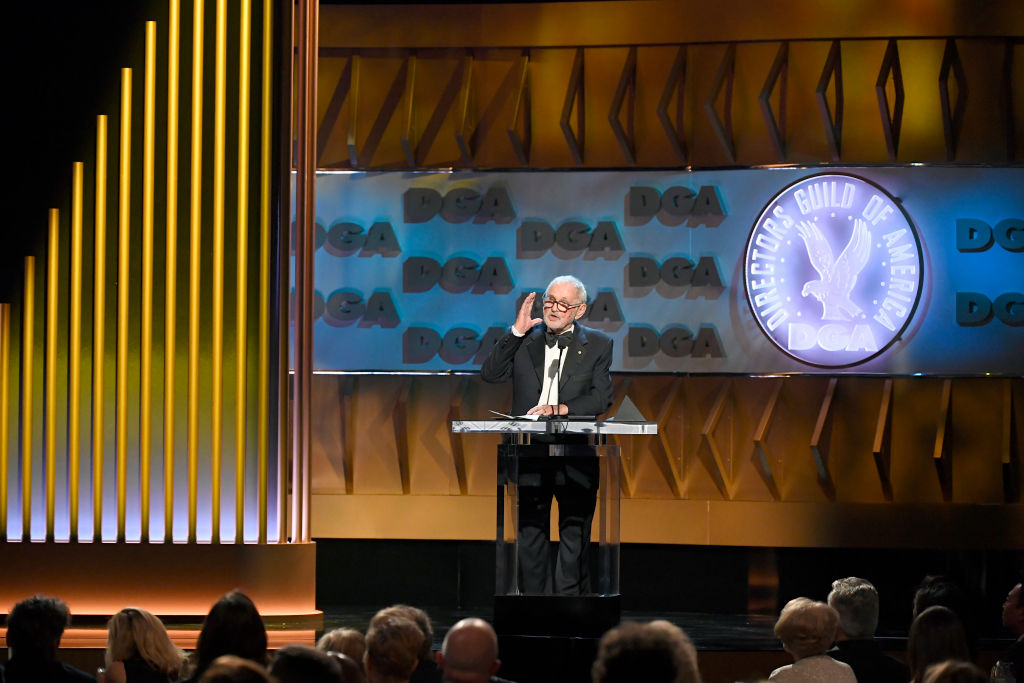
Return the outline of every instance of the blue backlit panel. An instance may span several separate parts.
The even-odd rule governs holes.
[[[875,167],[814,169],[781,168],[684,172],[327,173],[318,175],[314,345],[317,371],[473,371],[513,319],[524,293],[540,290],[557,274],[574,274],[587,285],[590,305],[583,322],[608,332],[616,341],[614,371],[709,373],[845,372],[891,374],[1024,374],[1024,170],[990,168]]]

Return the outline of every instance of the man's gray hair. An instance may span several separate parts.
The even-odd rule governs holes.
[[[545,298],[553,285],[562,284],[570,284],[576,288],[578,299],[578,303],[587,303],[587,293],[584,284],[576,277],[569,275],[562,275],[554,278],[547,286],[545,290]]]
[[[873,637],[878,625],[879,613],[879,596],[876,588],[867,580],[855,577],[848,577],[834,581],[827,599],[829,606],[833,607],[840,615],[840,627],[848,639],[868,639]]]

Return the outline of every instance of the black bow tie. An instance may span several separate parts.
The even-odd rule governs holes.
[[[545,330],[545,341],[548,348],[553,347],[557,344],[561,350],[567,347],[573,340],[574,331],[568,331],[561,334],[557,334],[549,330]]]

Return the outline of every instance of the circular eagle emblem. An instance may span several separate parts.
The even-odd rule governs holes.
[[[804,363],[822,367],[844,367],[859,364],[879,354],[897,340],[913,316],[922,286],[922,253],[914,225],[893,197],[874,183],[849,174],[824,174],[811,176],[786,187],[765,206],[752,229],[746,249],[744,278],[747,300],[761,329],[783,352]]]

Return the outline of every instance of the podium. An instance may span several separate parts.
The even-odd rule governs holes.
[[[619,446],[608,443],[607,436],[657,434],[656,422],[579,419],[568,418],[532,421],[511,419],[452,421],[453,433],[499,433],[505,437],[498,449],[494,625],[498,633],[531,636],[598,637],[619,622],[622,598],[619,591],[619,523],[621,466]],[[596,486],[596,500],[589,546],[581,558],[584,580],[580,585],[558,586],[558,575],[540,590],[523,573],[531,565],[520,517],[520,499],[540,477],[559,477],[571,485]]]

